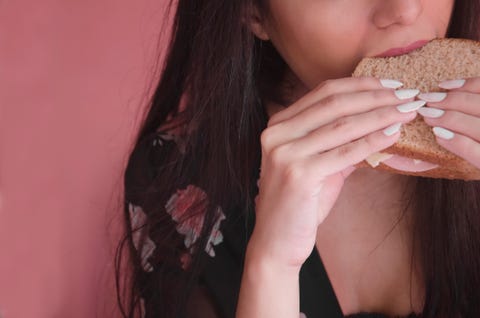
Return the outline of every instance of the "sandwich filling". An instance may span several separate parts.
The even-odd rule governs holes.
[[[386,153],[379,152],[369,156],[366,160],[373,168],[377,167],[381,163],[382,163],[396,170],[411,172],[421,172],[433,169],[438,167],[438,165],[420,160]]]

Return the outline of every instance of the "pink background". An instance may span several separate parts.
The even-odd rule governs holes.
[[[165,0],[49,0],[41,1],[5,0],[0,3],[0,255],[0,318],[107,317],[117,317],[113,280],[113,256],[118,237],[122,187],[121,171],[146,98],[157,54],[157,41],[162,26]]]

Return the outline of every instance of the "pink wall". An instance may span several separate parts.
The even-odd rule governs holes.
[[[56,0],[34,1],[1,1],[0,8],[0,268],[0,318],[100,317],[119,317],[115,310],[112,261],[118,232],[122,187],[121,172],[142,105],[155,56],[156,43],[161,26],[165,0]]]

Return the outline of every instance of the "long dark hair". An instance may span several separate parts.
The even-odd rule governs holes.
[[[187,271],[178,270],[178,257],[184,248],[167,213],[164,205],[171,191],[190,182],[200,186],[208,195],[208,206],[198,246],[205,246],[215,221],[216,206],[221,206],[226,214],[233,206],[247,214],[253,211],[253,198],[258,190],[252,180],[257,175],[260,162],[260,135],[268,120],[263,103],[267,100],[282,102],[282,96],[278,96],[278,86],[288,67],[273,46],[254,37],[244,23],[247,13],[255,5],[265,13],[269,10],[265,0],[178,0],[171,38],[161,77],[132,150],[125,173],[125,236],[117,249],[116,262],[117,294],[123,317],[133,318],[138,312],[140,296],[147,288],[154,292],[147,304],[148,317],[181,317],[185,315],[185,308],[202,266],[205,253],[193,253],[191,265]],[[480,317],[480,183],[438,179],[414,178],[414,186],[411,201],[414,208],[413,221],[413,236],[419,250],[426,289],[423,317]],[[148,178],[132,184],[130,176],[145,167],[142,163],[150,161],[149,152],[137,151],[158,132],[159,127],[174,129],[181,127],[184,132],[185,153],[165,153],[162,165]],[[149,214],[143,228],[147,228],[158,248],[152,261],[156,269],[153,278],[146,280],[142,278],[142,262],[133,244],[128,203],[134,200]],[[479,0],[456,0],[447,36],[479,40]]]

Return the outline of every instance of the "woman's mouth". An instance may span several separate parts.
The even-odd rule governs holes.
[[[396,56],[409,53],[410,52],[420,48],[427,44],[431,40],[422,40],[411,43],[407,46],[404,47],[392,48],[386,51],[375,56],[376,57],[389,57]]]

